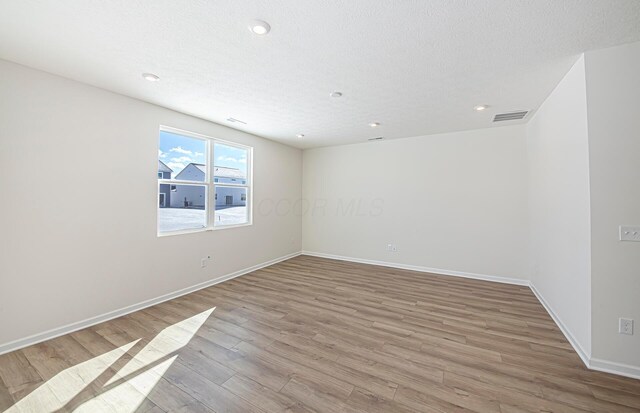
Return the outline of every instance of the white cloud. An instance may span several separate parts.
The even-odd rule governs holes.
[[[220,156],[216,159],[219,161],[224,161],[238,163],[246,163],[246,158],[237,158],[226,156]]]
[[[170,152],[175,152],[187,155],[194,155],[194,153],[192,151],[183,149],[181,146],[179,146],[170,149]]]
[[[183,156],[181,157],[177,157],[171,158],[172,163],[173,162],[182,163],[191,163],[195,161],[191,158],[187,156]]]
[[[168,154],[159,149],[158,152],[159,159],[160,158],[165,158],[167,155]]]
[[[194,156],[198,157],[196,156],[204,156],[204,153],[199,152],[195,152],[194,155]]]

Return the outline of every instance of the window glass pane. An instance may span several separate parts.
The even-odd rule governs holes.
[[[214,181],[223,184],[227,183],[236,184],[240,184],[244,181],[246,185],[247,175],[248,150],[224,144],[216,143],[214,145]]]
[[[159,232],[166,232],[201,228],[205,228],[207,223],[206,212],[206,186],[202,185],[178,185],[160,184],[158,202],[159,207],[158,212],[158,226]]]
[[[235,225],[248,223],[248,216],[247,187],[218,186],[215,187],[215,226]]]
[[[180,135],[172,132],[164,131],[160,131],[159,142],[159,150],[158,175],[159,179],[171,179],[204,182],[206,177],[206,158],[207,144],[205,140]]]

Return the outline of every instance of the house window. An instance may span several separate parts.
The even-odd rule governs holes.
[[[251,186],[252,148],[241,145],[171,128],[161,127],[159,138],[158,204],[158,234],[163,235],[231,227],[251,224],[250,192]]]
[[[242,225],[250,222],[251,215],[249,201],[250,185],[251,155],[251,148],[226,142],[213,141],[213,156],[214,162],[213,175],[217,182],[214,186],[215,198],[214,226],[219,227],[230,225]]]

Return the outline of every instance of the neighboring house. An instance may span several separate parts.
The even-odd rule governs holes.
[[[225,206],[246,206],[246,188],[241,188],[218,186],[216,187],[215,202],[216,207]],[[214,165],[214,182],[220,184],[246,184],[246,177],[243,172],[236,168],[220,167]]]
[[[171,191],[170,189],[171,185],[167,184],[160,184],[159,194],[158,197],[159,207],[163,208],[170,206]],[[158,160],[158,179],[170,179],[173,172],[167,165],[162,162],[163,161]]]
[[[182,207],[195,208],[204,208],[206,199],[206,194],[205,187],[192,185],[175,185],[171,195],[170,206],[174,208]],[[241,187],[237,188],[233,187],[220,187],[216,187],[215,202],[216,207],[223,206],[246,206],[246,189]],[[246,184],[246,177],[238,168],[233,168],[214,166],[214,182],[221,184]],[[195,163],[190,163],[179,173],[174,177],[177,180],[204,182],[206,174],[206,165]]]

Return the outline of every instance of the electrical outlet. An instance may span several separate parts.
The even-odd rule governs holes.
[[[203,268],[207,267],[208,262],[211,258],[211,256],[210,255],[205,258],[202,258],[201,261],[201,268]]]
[[[619,318],[619,333],[622,334],[633,335],[633,326],[634,320],[631,319]]]
[[[619,229],[620,241],[633,241],[640,242],[640,226],[620,226]]]

